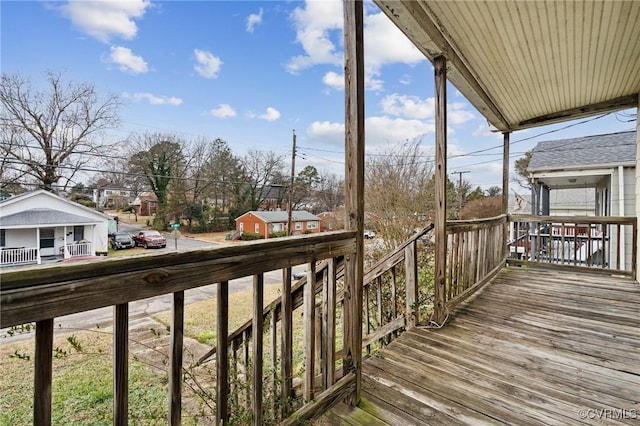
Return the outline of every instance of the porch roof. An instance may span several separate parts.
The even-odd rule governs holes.
[[[67,226],[95,224],[100,223],[100,220],[52,209],[43,208],[41,209],[32,209],[1,217],[0,220],[0,227],[4,229],[15,228],[13,229],[24,228],[36,228],[42,226]]]
[[[447,57],[447,78],[499,131],[510,131],[538,126],[608,111],[637,107],[640,90],[640,44],[632,40],[640,40],[640,1],[576,1],[516,2],[485,0],[471,1],[373,0],[381,9],[431,61],[438,56]]]
[[[636,131],[609,134],[541,142],[534,148],[528,168],[531,172],[575,168],[608,167],[622,165],[636,165]]]

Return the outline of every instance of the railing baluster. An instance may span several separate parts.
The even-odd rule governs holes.
[[[34,399],[34,425],[39,426],[46,426],[51,425],[52,387],[52,367],[53,353],[54,319],[48,319],[36,322],[35,346]]]
[[[304,382],[303,397],[305,402],[311,401],[314,397],[314,375],[315,369],[314,364],[315,342],[315,300],[316,266],[314,260],[308,264],[307,281],[304,288],[304,338],[305,344],[304,353],[305,365]]]
[[[617,234],[616,233],[617,239],[616,237],[617,242],[616,249],[616,269],[621,270],[621,261],[620,263],[621,255],[621,248],[624,243],[621,237],[621,225],[617,224],[616,228]],[[605,254],[606,253],[604,244],[605,242],[605,232],[606,226],[603,226],[602,239],[602,267],[604,268],[606,263]]]
[[[405,247],[405,278],[406,294],[405,299],[406,301],[407,327],[414,327],[418,322],[418,305],[417,307],[418,295],[416,247],[415,241]],[[446,294],[442,296],[446,297]]]
[[[377,285],[376,289],[377,291],[376,297],[377,295],[377,305],[378,325],[377,323],[378,328],[382,327],[383,323],[383,319],[382,298],[382,278],[380,275],[377,279]],[[383,341],[381,338],[378,342],[381,348]]]
[[[277,349],[278,344],[277,333],[277,310],[275,309],[271,311],[270,322],[270,334],[271,338],[270,343],[271,347],[270,350],[271,388],[271,392],[274,399],[274,403],[271,408],[273,417],[276,421],[279,418],[278,405],[279,396],[277,390],[277,378],[278,374],[277,369]]]
[[[181,404],[183,349],[184,325],[184,290],[173,293],[171,309],[171,316],[170,331],[171,335],[170,350],[170,367],[168,389],[169,387],[169,399],[170,403],[169,410],[169,425],[181,425]]]
[[[326,336],[324,347],[325,347],[323,375],[324,373],[325,390],[335,383],[335,367],[336,337],[336,285],[337,263],[335,258],[330,258],[328,264],[326,271],[326,282],[327,286],[323,292],[323,297],[326,297],[326,310],[323,315],[324,323],[324,329]]]
[[[262,398],[263,390],[263,315],[264,274],[258,274],[253,276],[253,339],[253,373],[252,377],[253,385],[253,425],[260,426],[263,422],[263,402]]]
[[[370,289],[368,285],[363,287],[364,307],[363,305],[364,311],[364,319],[366,326],[366,335],[370,334],[371,330],[370,316],[369,293]],[[368,355],[370,355],[371,349],[371,344],[366,345],[366,351]]]
[[[128,303],[114,305],[114,323],[113,327],[114,333],[114,347],[113,351],[114,357],[114,369],[113,373],[114,391],[114,403],[113,407],[114,425],[119,426],[124,426],[128,424],[128,320]]]
[[[216,367],[216,425],[227,425],[229,421],[229,410],[228,406],[229,386],[228,330],[228,299],[229,295],[228,291],[229,281],[224,281],[217,284],[217,309],[216,332],[217,336]],[[236,347],[233,350],[235,363],[236,357]],[[233,371],[238,371],[236,366]]]
[[[293,367],[292,360],[293,356],[292,311],[291,279],[292,277],[291,268],[284,268],[283,273],[281,303],[282,307],[281,322],[281,371],[282,381],[281,387],[282,417],[285,418],[288,414],[289,401],[292,395],[292,387]]]

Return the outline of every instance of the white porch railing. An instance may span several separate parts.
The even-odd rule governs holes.
[[[68,243],[64,248],[64,257],[66,258],[84,256],[94,256],[93,246],[92,242],[85,241],[83,242]]]
[[[4,248],[0,250],[0,266],[5,266],[23,264],[34,263],[38,263],[39,258],[38,253],[38,248],[32,247],[34,248]]]

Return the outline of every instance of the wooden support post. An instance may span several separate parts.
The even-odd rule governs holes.
[[[168,382],[170,404],[169,411],[169,425],[176,426],[181,424],[181,408],[182,373],[183,353],[184,317],[184,290],[173,293],[171,309],[171,315],[170,332],[171,336],[170,349],[170,361],[169,384]]]
[[[113,374],[114,394],[113,414],[114,416],[113,424],[116,426],[124,426],[128,424],[128,323],[128,304],[126,303],[114,306],[114,323],[113,327],[114,333],[114,346],[113,350],[114,358],[114,370]]]
[[[217,284],[217,316],[216,323],[217,331],[216,370],[216,424],[224,426],[228,424],[229,420],[228,401],[229,389],[229,367],[228,348],[229,344],[228,339],[228,281],[224,281]],[[234,363],[236,360],[235,348],[234,350]]]
[[[252,378],[253,384],[252,388],[253,392],[253,425],[258,426],[263,425],[263,329],[264,325],[263,312],[264,276],[262,273],[253,276],[253,322],[252,326],[253,336],[253,371]]]
[[[35,348],[34,397],[34,404],[33,411],[34,417],[33,424],[39,426],[46,426],[51,425],[52,389],[52,371],[53,349],[54,322],[53,318],[36,322]]]
[[[354,373],[356,377],[355,391],[345,399],[348,404],[355,405],[359,402],[361,385],[362,339],[363,250],[364,214],[364,165],[365,121],[364,110],[364,46],[363,31],[364,25],[363,2],[359,0],[344,0],[344,4],[345,73],[345,224],[347,230],[356,231],[356,253],[345,256],[344,278],[345,282],[344,299],[344,353],[343,368],[344,374]]]
[[[437,324],[442,324],[446,316],[446,257],[447,247],[446,224],[447,217],[446,194],[447,175],[446,171],[447,141],[446,86],[447,82],[446,69],[447,59],[443,56],[434,57],[435,89],[435,126],[436,160],[435,182],[436,190],[435,231],[435,275],[434,320]]]
[[[508,215],[509,203],[508,205],[509,195],[509,179],[510,133],[506,131],[503,135],[503,165],[502,188],[502,213]],[[507,218],[504,225],[504,239],[502,247],[502,257],[506,259],[509,254],[507,245],[509,238],[510,221]]]

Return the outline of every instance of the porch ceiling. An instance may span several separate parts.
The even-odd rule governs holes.
[[[500,131],[512,131],[603,112],[638,106],[640,84],[640,1],[485,1],[373,0],[387,15],[431,61],[440,54],[448,58],[448,80]]]

